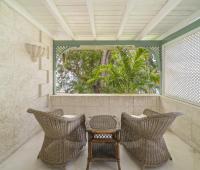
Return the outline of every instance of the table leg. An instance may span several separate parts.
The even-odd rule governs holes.
[[[87,163],[87,165],[86,170],[89,170],[89,166],[90,160],[88,158]]]
[[[119,142],[117,142],[115,146],[116,152],[116,157],[118,166],[118,170],[121,170],[120,161],[119,148]]]
[[[91,136],[89,136],[88,139],[88,154],[87,165],[86,170],[89,170],[89,165],[92,158],[92,143],[90,139],[91,139]],[[92,134],[87,134],[90,135]]]

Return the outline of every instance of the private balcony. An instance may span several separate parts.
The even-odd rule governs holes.
[[[58,169],[81,170],[86,169],[88,154],[88,145],[86,145],[75,159],[67,162],[65,167],[57,168],[47,165],[37,157],[42,146],[45,134],[43,130],[33,115],[27,113],[28,107],[43,111],[49,110],[62,109],[65,114],[79,115],[84,114],[87,119],[95,115],[115,115],[120,121],[122,112],[132,115],[141,115],[146,108],[160,113],[179,112],[183,113],[172,124],[164,134],[164,139],[172,158],[160,166],[150,169],[161,170],[200,170],[200,164],[200,0],[151,0],[147,1],[142,0],[36,0],[2,0],[0,4],[0,92],[0,170],[47,170]],[[90,93],[80,93],[68,90],[69,82],[65,81],[66,71],[60,72],[59,65],[66,69],[65,64],[66,56],[73,50],[100,50],[104,54],[105,50],[112,50],[117,46],[130,48],[134,50],[139,48],[146,49],[154,62],[159,77],[156,86],[153,90],[147,90],[142,87],[133,91],[127,91],[119,93],[106,92]],[[134,157],[124,146],[120,144],[120,161],[122,170],[140,170],[141,166]],[[112,170],[117,169],[117,163],[106,161],[91,162],[90,169],[98,170]]]

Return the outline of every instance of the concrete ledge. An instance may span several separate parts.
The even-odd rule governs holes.
[[[57,97],[62,96],[109,96],[107,97],[116,96],[139,96],[137,97],[143,96],[147,96],[147,97],[151,96],[155,97],[159,97],[161,95],[153,94],[70,94],[62,93],[58,93],[55,95],[49,95],[52,96],[59,96]]]
[[[148,95],[126,94],[60,94],[58,95],[51,95],[50,98],[50,105],[52,109],[61,108],[67,113],[74,114],[84,114],[87,116],[89,116],[97,114],[108,114],[115,115],[119,117],[120,117],[122,112],[126,112],[132,114],[139,114],[143,113],[144,109],[148,108],[157,111],[159,111],[159,104],[160,98],[159,100],[160,95]]]

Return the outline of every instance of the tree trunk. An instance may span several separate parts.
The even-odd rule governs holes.
[[[110,50],[104,50],[103,53],[103,55],[101,59],[101,65],[104,65],[108,64],[110,54]]]
[[[107,65],[109,61],[110,54],[110,50],[105,49],[104,51],[103,49],[103,54],[101,60],[100,65]],[[93,91],[96,93],[101,93],[101,87],[104,86],[103,82],[98,81],[93,87]],[[102,75],[103,76],[105,76],[104,72]]]

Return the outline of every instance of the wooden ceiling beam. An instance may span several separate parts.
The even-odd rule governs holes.
[[[127,4],[126,5],[122,19],[120,25],[117,36],[117,38],[118,40],[123,32],[125,25],[127,22],[129,16],[131,12],[134,7],[136,1],[134,0],[128,0]]]
[[[92,33],[95,39],[96,39],[96,34],[95,24],[95,20],[94,16],[95,18],[94,14],[93,1],[91,0],[86,0],[88,10],[89,14],[91,29],[92,29]]]
[[[60,13],[59,10],[58,10],[56,5],[53,0],[43,0],[44,5],[48,8],[52,15],[60,25],[67,34],[72,40],[75,39],[74,35],[67,23],[65,21],[63,17]]]
[[[177,5],[183,0],[168,0],[167,2],[161,9],[155,17],[153,17],[153,18],[145,27],[136,37],[135,39],[137,40],[141,40],[147,35],[162,21],[171,11],[177,7]]]

